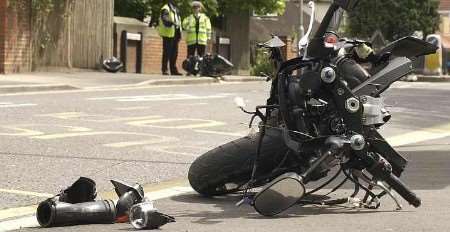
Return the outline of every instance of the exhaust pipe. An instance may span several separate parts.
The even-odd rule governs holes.
[[[39,223],[43,228],[58,226],[63,226],[87,224],[110,224],[114,223],[116,215],[115,205],[113,201],[106,200],[73,204],[56,201],[49,199],[39,204],[36,216]]]

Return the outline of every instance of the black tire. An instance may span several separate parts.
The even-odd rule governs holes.
[[[253,162],[256,156],[258,142],[260,135],[250,136],[241,138],[218,147],[204,154],[196,159],[190,167],[188,177],[190,183],[193,189],[204,196],[218,196],[239,191],[241,186],[249,181],[253,167]],[[284,157],[288,150],[281,137],[265,135],[261,149],[259,166],[257,170],[257,176],[264,175],[270,173],[274,168],[278,166]]]

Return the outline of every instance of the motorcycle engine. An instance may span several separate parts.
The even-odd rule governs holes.
[[[299,76],[292,76],[289,80],[289,101],[292,109],[291,111],[297,123],[297,130],[315,136],[338,134],[342,134],[345,129],[342,118],[338,117],[334,109],[330,94],[323,90],[322,82],[320,77],[320,73],[312,71],[308,71]]]

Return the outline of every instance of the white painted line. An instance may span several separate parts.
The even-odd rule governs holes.
[[[8,231],[17,230],[24,228],[30,228],[39,227],[39,224],[35,216],[28,216],[30,217],[25,217],[14,220],[5,221],[0,223],[0,232],[4,232]],[[195,191],[191,187],[181,186],[173,187],[157,191],[148,192],[144,194],[148,199],[153,200],[159,200],[167,198],[173,197],[192,192]],[[22,216],[20,215],[16,215],[12,217],[18,216]],[[33,208],[33,212],[36,210]]]
[[[31,196],[38,197],[48,198],[53,196],[53,195],[45,193],[41,193],[26,191],[17,190],[9,189],[0,189],[0,192],[12,194],[21,195]]]

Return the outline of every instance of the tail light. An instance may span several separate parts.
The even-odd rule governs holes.
[[[327,48],[334,48],[335,46],[339,41],[339,39],[337,35],[330,33],[329,33],[324,36],[324,46]]]

